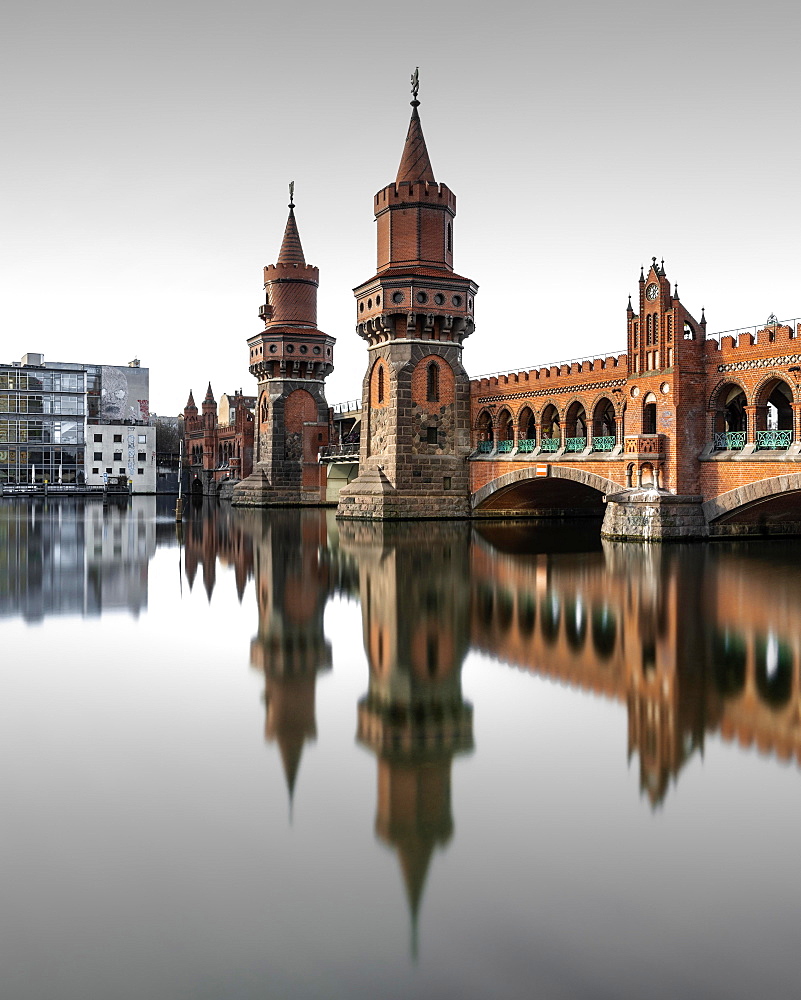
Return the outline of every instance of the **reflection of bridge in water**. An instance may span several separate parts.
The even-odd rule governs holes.
[[[296,787],[304,744],[316,736],[315,691],[317,674],[333,662],[322,619],[328,599],[335,593],[360,600],[368,687],[355,710],[357,740],[376,754],[378,769],[376,832],[398,855],[414,924],[433,853],[452,837],[451,764],[454,756],[473,747],[472,710],[461,694],[461,666],[471,648],[525,671],[613,699],[627,705],[629,754],[639,756],[641,787],[653,807],[664,801],[670,785],[712,732],[776,757],[801,761],[801,648],[795,615],[801,596],[795,568],[801,546],[647,546],[591,541],[564,530],[454,522],[342,523],[313,510],[240,511],[221,508],[186,527],[187,566],[203,561],[208,594],[215,554],[238,568],[237,587],[253,574],[259,611],[258,632],[251,644],[251,663],[265,675],[266,737],[278,744],[291,797]]]

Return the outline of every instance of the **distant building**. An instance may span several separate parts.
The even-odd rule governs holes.
[[[238,482],[251,474],[253,466],[255,396],[245,396],[241,389],[231,394],[222,394],[218,408],[210,383],[199,414],[191,390],[184,412],[184,451],[190,472],[190,488],[192,492],[208,495],[219,495],[225,484]]]
[[[149,371],[136,360],[124,366],[53,362],[45,364],[43,354],[27,353],[20,362],[0,365],[0,483],[84,483],[102,485],[106,477],[124,475],[131,481],[133,493],[155,493],[155,428],[149,426]]]

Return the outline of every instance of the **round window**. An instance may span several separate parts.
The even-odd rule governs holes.
[[[462,298],[458,295],[454,295],[452,298],[452,304],[456,307],[460,307],[462,303]]]
[[[301,354],[305,354],[308,352],[308,348],[306,345],[302,345],[299,349],[299,350]]]
[[[271,344],[269,348],[270,353],[276,353],[277,349],[277,345],[273,344]]]
[[[392,296],[392,301],[397,304],[404,302],[404,294],[400,291],[395,291]]]
[[[316,346],[313,349],[313,353],[318,356],[321,352],[320,346]]]
[[[437,293],[434,298],[435,303],[438,305],[443,305],[445,301],[444,295],[440,293]]]
[[[634,399],[635,398],[639,395],[639,387],[635,386],[631,388],[631,395]]]
[[[287,354],[291,354],[294,353],[294,345],[290,344],[285,345],[285,350]]]
[[[670,388],[669,384],[665,382],[666,383],[662,383],[661,387],[661,392],[664,394],[669,394],[670,390]]]
[[[423,304],[428,301],[428,297],[426,293],[421,291],[417,293],[416,299],[419,304]]]
[[[359,303],[359,311],[362,312],[364,311],[364,303],[363,301]]]

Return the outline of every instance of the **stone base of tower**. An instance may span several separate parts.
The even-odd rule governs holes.
[[[469,496],[465,493],[445,490],[434,490],[429,484],[423,484],[415,491],[397,490],[380,469],[368,469],[349,485],[340,491],[336,514],[337,518],[369,520],[462,519],[471,517]]]
[[[264,471],[257,468],[251,475],[235,486],[231,500],[233,507],[294,507],[298,506],[313,507],[328,506],[323,488],[319,486],[276,487],[271,484]]]
[[[703,497],[694,495],[675,495],[652,489],[638,489],[606,496],[607,505],[601,532],[604,539],[650,542],[679,542],[707,538],[709,534],[709,529],[702,507]]]

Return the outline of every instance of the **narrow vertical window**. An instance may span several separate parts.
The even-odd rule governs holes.
[[[433,362],[428,365],[427,374],[427,401],[438,402],[440,398],[439,389],[439,368],[437,364]]]
[[[452,251],[452,227],[451,223],[447,223],[447,250],[450,254]]]
[[[383,366],[379,366],[378,375],[377,396],[377,400],[380,404],[384,402],[385,387],[384,382],[384,370]]]

